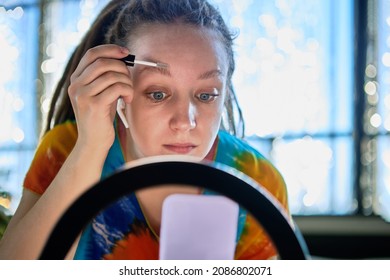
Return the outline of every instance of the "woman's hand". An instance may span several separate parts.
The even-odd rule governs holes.
[[[122,58],[129,54],[129,50],[113,44],[97,46],[87,51],[69,80],[71,81],[68,91],[75,115],[78,129],[78,144],[83,147],[87,147],[97,152],[100,151],[107,153],[114,140],[115,134],[113,122],[116,112],[116,104],[119,97],[122,97],[126,103],[132,102],[133,90],[130,72],[125,64],[118,59]]]

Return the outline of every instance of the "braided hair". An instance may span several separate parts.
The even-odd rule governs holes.
[[[180,22],[186,24],[197,27],[211,29],[217,32],[226,52],[228,59],[227,86],[227,98],[225,98],[225,109],[222,120],[222,128],[234,135],[240,134],[242,137],[244,133],[244,123],[241,110],[232,85],[232,77],[235,67],[233,48],[234,35],[227,27],[219,11],[205,0],[112,0],[108,4],[102,11],[96,19],[89,30],[73,53],[66,67],[62,78],[60,79],[54,92],[49,111],[44,132],[48,131],[55,125],[75,118],[67,90],[70,84],[70,76],[75,70],[79,62],[87,50],[96,46],[109,43],[126,46],[139,25],[155,23],[167,24]]]

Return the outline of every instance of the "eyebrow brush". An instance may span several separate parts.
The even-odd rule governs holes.
[[[127,66],[134,67],[136,63],[137,64],[153,67],[164,68],[168,68],[168,64],[164,63],[157,62],[153,62],[140,60],[135,59],[135,55],[130,54],[126,57],[119,59],[122,60]]]

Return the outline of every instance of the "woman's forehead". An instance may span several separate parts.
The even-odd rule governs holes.
[[[129,36],[129,45],[135,44],[141,38],[147,36],[155,38],[165,38],[166,40],[173,39],[183,39],[183,35],[190,34],[194,35],[198,38],[202,38],[205,40],[213,39],[211,40],[222,45],[223,41],[222,37],[218,31],[206,27],[200,26],[196,26],[191,24],[185,23],[144,23],[131,30]]]
[[[130,37],[128,47],[135,55],[139,56],[148,57],[152,56],[163,62],[170,63],[162,59],[167,59],[171,60],[182,56],[193,57],[193,60],[203,61],[203,63],[209,61],[210,63],[214,61],[223,71],[227,69],[228,60],[226,50],[221,36],[214,30],[204,27],[198,27],[188,24],[171,23],[173,24],[144,24],[135,30]]]

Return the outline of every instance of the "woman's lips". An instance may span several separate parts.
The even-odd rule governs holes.
[[[166,149],[177,154],[187,154],[191,152],[195,147],[196,149],[196,145],[189,143],[180,143],[178,144],[167,144],[163,145]]]

